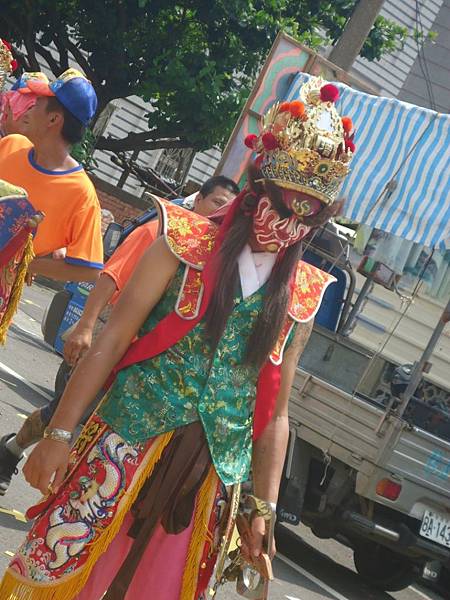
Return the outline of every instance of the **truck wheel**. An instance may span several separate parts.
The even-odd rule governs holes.
[[[404,557],[383,546],[375,544],[359,545],[354,548],[354,562],[357,572],[369,583],[373,586],[384,591],[388,591],[392,592],[399,591],[407,587],[417,579],[417,573],[414,564]]]

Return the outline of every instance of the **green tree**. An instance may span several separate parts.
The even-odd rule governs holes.
[[[259,69],[278,31],[283,30],[313,48],[338,38],[355,4],[355,0],[105,0],[0,0],[0,36],[11,41],[24,69],[34,71],[45,61],[56,76],[66,69],[73,59],[77,62],[94,85],[99,98],[100,111],[112,100],[135,94],[147,100],[152,108],[148,115],[148,130],[141,133],[129,133],[121,139],[99,138],[96,147],[114,151],[168,147],[190,147],[204,149],[222,141],[228,136]],[[383,18],[377,21],[362,51],[362,55],[374,59],[399,47],[405,38],[406,30]]]

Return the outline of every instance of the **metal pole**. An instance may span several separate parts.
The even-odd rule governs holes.
[[[398,416],[402,417],[407,407],[409,402],[417,388],[421,380],[425,364],[427,363],[442,333],[446,323],[449,321],[450,311],[450,298],[429,341],[420,359],[414,363],[410,381],[401,399],[401,403],[398,408]]]
[[[354,321],[361,310],[363,304],[367,297],[370,292],[373,285],[373,275],[367,276],[365,281],[345,322],[342,327],[341,334],[345,336],[349,335]]]

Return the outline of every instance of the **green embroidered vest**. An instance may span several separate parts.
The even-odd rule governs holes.
[[[154,436],[201,419],[214,465],[221,480],[228,485],[248,478],[251,459],[253,410],[256,393],[257,371],[243,365],[247,342],[258,313],[262,306],[264,287],[244,300],[241,296],[235,298],[235,305],[216,351],[212,353],[201,322],[176,344],[165,352],[151,359],[133,365],[119,372],[107,398],[99,410],[100,416],[120,435],[131,444],[142,443]],[[142,327],[139,336],[143,335],[153,328],[161,319],[174,309],[180,289],[184,267],[180,265],[177,274],[168,290],[151,313]]]

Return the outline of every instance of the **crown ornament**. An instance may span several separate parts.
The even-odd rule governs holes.
[[[3,90],[4,84],[8,75],[9,75],[18,67],[18,63],[13,57],[11,51],[11,45],[7,41],[0,38],[0,92]]]
[[[326,83],[321,77],[312,77],[300,89],[300,99],[291,102],[275,103],[262,118],[262,127],[260,135],[251,134],[246,137],[245,144],[258,154],[257,163],[265,180],[269,180],[281,187],[306,193],[327,205],[333,203],[337,198],[342,181],[349,172],[349,164],[355,151],[353,125],[349,117],[340,117],[335,105],[339,95],[338,89],[332,84]]]

